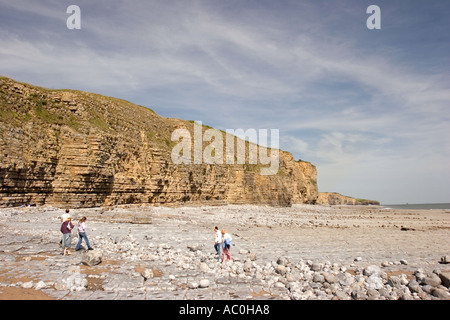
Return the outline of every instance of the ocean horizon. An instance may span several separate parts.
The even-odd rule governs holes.
[[[436,210],[441,209],[439,210],[446,209],[450,209],[450,203],[431,203],[415,204],[411,204],[407,203],[405,204],[381,204],[381,206],[387,209],[389,208],[394,209],[406,209],[427,210],[431,210],[435,209]]]

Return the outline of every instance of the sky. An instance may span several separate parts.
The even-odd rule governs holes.
[[[336,192],[353,197],[378,200],[383,204],[450,202],[450,0],[440,0],[202,0],[121,1],[115,0],[0,0],[0,75],[43,87],[77,89],[119,98],[151,108],[161,116],[198,121],[218,129],[278,129],[280,149],[291,152],[296,160],[310,161],[317,167],[319,192]],[[70,4],[80,7],[80,29],[69,29],[66,22],[73,22],[73,11],[66,12]],[[367,25],[374,17],[369,5],[378,5],[380,29],[369,29]]]

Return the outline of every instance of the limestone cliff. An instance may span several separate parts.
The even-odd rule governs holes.
[[[325,205],[380,205],[379,201],[372,200],[352,198],[352,197],[342,195],[338,193],[332,192],[319,192],[318,198],[317,199],[316,204]]]
[[[171,159],[171,151],[175,143],[170,136],[175,129],[182,128],[194,132],[194,122],[161,117],[150,109],[118,99],[85,92],[69,90],[51,90],[17,82],[7,78],[0,78],[0,205],[44,204],[68,207],[86,207],[141,203],[155,204],[210,203],[245,203],[279,205],[284,206],[296,203],[315,203],[318,196],[315,166],[307,162],[295,161],[292,154],[279,150],[279,173],[272,175],[260,175],[260,164],[174,164]]]

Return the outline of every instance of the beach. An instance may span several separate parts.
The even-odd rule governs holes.
[[[446,263],[449,255],[450,210],[410,210],[388,209],[377,206],[339,206],[293,205],[289,207],[278,207],[246,205],[157,207],[141,205],[130,205],[104,208],[70,209],[74,222],[87,216],[87,234],[94,251],[83,250],[74,251],[78,238],[73,230],[72,255],[63,256],[59,243],[61,238],[60,217],[66,208],[46,207],[0,208],[0,299],[125,300],[129,299],[148,300],[221,299],[280,300],[395,300],[399,299],[422,300],[449,299],[448,280],[450,265]],[[214,225],[232,235],[231,261],[220,262],[214,250]]]

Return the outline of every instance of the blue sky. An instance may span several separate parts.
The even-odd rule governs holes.
[[[0,74],[43,87],[78,89],[121,98],[152,108],[160,115],[202,122],[219,129],[280,129],[280,149],[291,152],[295,158],[310,161],[317,166],[319,190],[337,192],[354,197],[376,199],[386,204],[403,203],[450,202],[450,1],[386,0],[319,1],[315,0],[296,1],[254,0],[154,1],[0,0]],[[381,8],[381,30],[370,30],[366,27],[367,7],[374,4]],[[68,30],[66,8],[73,3],[81,8],[81,30]]]

